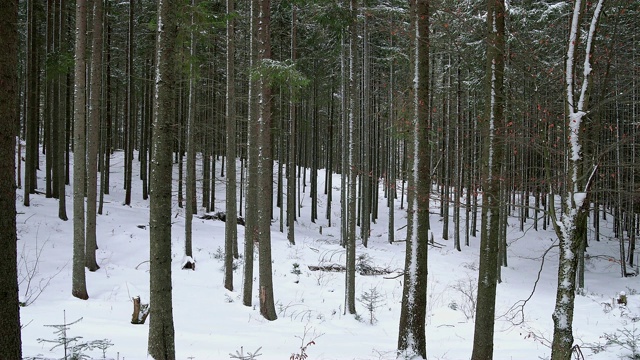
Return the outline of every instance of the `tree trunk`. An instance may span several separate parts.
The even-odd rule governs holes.
[[[348,148],[348,180],[347,211],[347,227],[345,244],[346,252],[345,295],[345,311],[351,314],[356,314],[355,303],[355,280],[356,236],[356,210],[357,194],[356,161],[355,128],[358,117],[358,88],[356,78],[358,38],[357,31],[358,0],[350,0],[350,5],[349,10],[350,14],[349,35],[349,81],[348,114],[348,126],[346,144]]]
[[[237,241],[237,202],[236,179],[236,130],[235,97],[235,71],[234,67],[235,45],[235,20],[233,16],[235,9],[235,0],[226,0],[227,10],[227,27],[226,80],[226,156],[227,160],[226,189],[226,211],[225,234],[225,271],[224,286],[228,291],[233,291],[233,267],[234,245]]]
[[[129,0],[129,18],[127,55],[126,74],[127,87],[126,110],[125,164],[125,180],[124,178],[125,198],[124,202],[127,206],[131,204],[131,186],[132,176],[134,137],[135,132],[134,128],[135,118],[134,92],[133,77],[134,38],[133,34],[134,30],[134,0]]]
[[[16,207],[16,191],[15,176],[16,154],[16,127],[19,123],[19,117],[17,105],[19,96],[18,75],[18,0],[8,0],[0,8],[0,38],[0,90],[0,126],[0,202],[0,262],[0,359],[21,359],[21,331],[18,294]]]
[[[297,140],[296,131],[296,110],[297,108],[292,86],[290,86],[289,119],[289,139],[288,156],[287,179],[287,229],[288,227],[287,237],[290,244],[295,245],[295,233],[296,207],[296,155]],[[291,61],[295,63],[296,57],[296,9],[294,4],[292,10],[291,37]]]
[[[427,292],[427,273],[429,222],[429,204],[431,184],[431,164],[428,137],[430,127],[428,106],[429,78],[429,0],[418,0],[412,3],[412,31],[414,31],[413,61],[414,71],[413,98],[413,121],[408,149],[410,163],[409,174],[407,216],[408,217],[404,282],[398,341],[398,352],[407,358],[426,359],[426,336],[425,331]]]
[[[102,73],[102,1],[94,0],[93,18],[92,51],[90,93],[90,101],[87,131],[87,165],[86,230],[86,244],[85,263],[87,268],[91,271],[96,271],[99,267],[96,260],[97,239],[96,228],[97,182],[99,137],[100,131],[101,101]]]
[[[247,130],[247,179],[245,209],[245,235],[244,258],[243,301],[244,306],[251,306],[252,302],[253,276],[253,267],[254,243],[258,241],[257,236],[257,207],[255,203],[258,197],[258,191],[257,184],[258,150],[257,139],[258,133],[256,117],[256,111],[254,98],[257,85],[255,79],[250,79],[248,85]],[[249,54],[250,68],[257,66],[257,54],[256,43],[258,23],[259,0],[251,0],[250,33],[250,49]]]
[[[196,138],[196,120],[195,113],[196,109],[195,62],[196,51],[195,28],[195,0],[191,0],[192,11],[191,16],[189,74],[189,90],[188,107],[187,111],[188,115],[187,123],[186,176],[186,194],[185,229],[185,256],[189,257],[193,257],[192,246],[192,225],[194,212],[197,212],[196,185],[196,148],[195,144]]]
[[[171,262],[172,257],[171,250],[172,162],[173,139],[175,135],[173,121],[175,104],[173,95],[174,85],[176,37],[177,37],[176,21],[177,5],[175,0],[158,0],[156,56],[154,123],[153,144],[154,148],[151,166],[150,191],[151,195],[150,204],[150,307],[153,313],[150,318],[148,344],[148,353],[155,360],[175,360],[175,352],[172,297]]]
[[[271,241],[271,233],[270,229],[271,219],[271,208],[273,200],[273,164],[271,146],[272,137],[271,128],[272,124],[271,115],[271,89],[267,75],[261,74],[259,81],[258,106],[258,147],[257,180],[261,193],[257,199],[257,236],[259,252],[259,290],[260,312],[266,320],[276,320],[277,316],[274,301],[272,274]],[[270,26],[270,0],[260,0],[260,4],[258,24],[258,59],[261,65],[266,60],[271,59]]]
[[[72,296],[85,300],[89,298],[86,288],[85,265],[85,209],[84,204],[85,198],[86,160],[85,128],[86,124],[86,57],[87,8],[86,0],[76,0],[76,30],[75,65],[74,118],[74,154],[73,177],[73,234]]]
[[[64,156],[67,145],[65,133],[67,118],[67,111],[66,107],[67,103],[61,98],[61,94],[66,94],[67,89],[64,83],[66,75],[61,73],[57,75],[56,85],[57,87],[53,103],[61,105],[57,110],[56,124],[54,124],[56,132],[55,136],[56,140],[56,151],[54,155],[57,171],[56,170],[57,182],[57,192],[59,201],[58,212],[58,218],[66,222],[68,219],[66,208],[65,168],[66,166]],[[66,51],[67,49],[64,43],[66,32],[66,24],[67,12],[64,0],[60,0],[59,7],[59,23],[57,36],[58,48],[62,51]]]
[[[38,74],[37,51],[37,43],[38,31],[36,26],[38,21],[35,12],[36,0],[28,0],[27,11],[27,28],[26,75],[27,80],[26,89],[25,118],[26,132],[25,164],[24,173],[24,182],[23,205],[30,206],[30,194],[34,193],[37,186],[36,175],[37,163],[38,141],[37,127],[38,125],[38,111],[37,88]]]
[[[502,205],[501,178],[500,174],[503,156],[504,106],[503,82],[504,74],[504,50],[505,46],[504,29],[505,8],[503,0],[488,0],[487,33],[486,93],[488,98],[486,103],[484,137],[487,142],[483,147],[482,188],[484,192],[482,211],[479,273],[473,350],[471,360],[491,360],[493,356],[493,344],[494,334],[496,290],[498,278],[498,253],[500,238],[500,218]]]
[[[585,183],[580,185],[583,178],[582,169],[587,168],[581,149],[580,133],[582,129],[582,120],[587,111],[586,106],[591,69],[592,44],[604,0],[599,0],[595,7],[585,45],[582,84],[577,101],[575,101],[574,76],[578,72],[576,68],[578,40],[580,32],[580,20],[583,9],[581,0],[576,0],[574,4],[566,63],[566,79],[567,131],[569,135],[565,145],[565,160],[567,171],[565,179],[566,184],[562,198],[561,217],[556,217],[553,201],[549,203],[551,223],[559,239],[559,257],[558,280],[555,309],[553,313],[554,329],[551,360],[567,360],[571,358],[573,347],[573,333],[572,328],[574,308],[577,264],[577,255],[586,231],[589,203],[590,186],[594,180],[597,166],[594,166]]]

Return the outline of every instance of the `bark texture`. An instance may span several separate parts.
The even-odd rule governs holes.
[[[483,149],[483,171],[482,178],[483,200],[482,212],[479,275],[473,349],[471,359],[476,360],[491,360],[493,356],[493,347],[496,291],[498,278],[498,261],[500,234],[501,194],[500,169],[502,165],[503,150],[504,106],[503,82],[504,74],[504,49],[505,9],[503,0],[489,0],[487,16],[487,44],[486,89],[487,98],[483,132],[486,143]]]
[[[176,35],[176,0],[158,0],[158,22],[156,50],[156,71],[155,78],[156,88],[154,109],[153,146],[153,155],[151,163],[150,197],[150,307],[152,312],[149,322],[148,353],[154,360],[175,360],[175,348],[172,304],[171,253],[171,213],[172,191],[172,155],[174,131],[173,121],[174,111],[174,101],[173,92],[174,86]]]
[[[274,293],[272,276],[271,235],[270,227],[271,223],[271,212],[273,193],[273,162],[271,153],[272,147],[271,143],[272,139],[271,100],[271,93],[270,80],[267,75],[261,74],[259,82],[258,107],[258,152],[257,177],[260,193],[257,200],[257,208],[259,263],[259,292],[260,312],[266,320],[276,320],[277,316],[274,301]],[[271,58],[270,27],[270,0],[260,0],[260,5],[258,27],[258,58],[262,65]]]
[[[87,7],[86,0],[76,0],[76,30],[75,63],[74,114],[74,154],[73,177],[73,255],[72,278],[72,296],[85,300],[89,298],[86,287],[85,264],[85,206],[86,154],[86,113],[85,109],[86,103],[86,59]]]
[[[18,32],[17,28],[18,0],[8,0],[0,8],[0,46],[3,50],[0,54],[0,108],[0,249],[0,315],[0,359],[21,359],[21,333],[18,297],[17,268],[16,199],[15,169],[16,161],[15,153],[18,118],[17,108],[18,98]]]
[[[225,272],[224,285],[227,290],[233,291],[233,258],[234,244],[237,243],[237,206],[236,175],[236,129],[235,106],[235,88],[234,84],[235,78],[234,60],[235,48],[235,20],[233,16],[234,10],[235,0],[227,0],[227,49],[226,70],[227,74],[226,81],[226,156],[227,160],[226,189],[226,208],[225,237]]]
[[[429,2],[425,0],[418,0],[413,3],[412,26],[414,33],[414,50],[413,59],[414,73],[413,104],[414,110],[412,127],[409,131],[408,150],[410,165],[408,169],[408,203],[407,208],[408,216],[405,269],[403,292],[398,341],[398,354],[410,358],[419,358],[426,359],[426,335],[425,331],[427,290],[427,272],[429,224],[429,210],[431,162],[430,164],[428,139],[429,125],[428,100],[429,88]]]

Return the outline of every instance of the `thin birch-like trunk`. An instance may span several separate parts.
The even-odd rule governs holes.
[[[552,201],[549,205],[552,219],[551,223],[559,239],[559,257],[558,280],[555,309],[553,313],[554,331],[552,343],[551,360],[569,360],[573,350],[573,332],[572,327],[574,310],[577,263],[577,255],[580,250],[587,224],[590,186],[594,180],[597,166],[593,166],[586,180],[581,183],[582,171],[585,167],[581,149],[580,132],[582,128],[582,121],[587,112],[587,92],[592,68],[591,64],[592,46],[599,17],[605,0],[599,0],[595,6],[585,44],[582,82],[577,101],[575,97],[575,84],[577,53],[581,26],[582,0],[575,0],[570,30],[569,41],[567,53],[565,86],[566,92],[568,140],[566,144],[565,162],[567,167],[566,186],[562,195],[561,216],[557,216]]]

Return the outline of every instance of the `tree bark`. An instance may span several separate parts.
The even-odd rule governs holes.
[[[349,10],[350,14],[349,35],[349,69],[348,126],[348,136],[346,141],[348,149],[348,184],[347,207],[347,227],[345,243],[346,253],[345,294],[345,311],[351,314],[356,314],[355,303],[355,280],[356,236],[356,225],[357,217],[356,210],[357,194],[356,159],[355,139],[356,133],[355,128],[358,117],[358,88],[356,78],[357,74],[356,70],[358,61],[357,56],[358,41],[357,28],[358,0],[350,0]]]
[[[60,73],[57,76],[56,87],[57,85],[54,102],[59,105],[55,126],[56,132],[56,151],[54,155],[57,169],[57,192],[59,201],[58,212],[59,220],[68,221],[66,206],[65,167],[66,167],[64,155],[67,147],[65,132],[67,120],[67,110],[66,108],[67,102],[62,99],[62,95],[66,98],[65,94],[68,90],[65,85],[66,74]],[[66,31],[66,24],[67,12],[64,0],[60,0],[59,4],[60,8],[59,15],[59,23],[57,36],[58,48],[60,52],[67,50],[67,46],[64,42]]]
[[[87,170],[86,223],[86,242],[85,263],[87,268],[91,271],[95,271],[99,269],[96,259],[97,242],[96,223],[98,155],[100,127],[101,107],[102,67],[102,50],[103,46],[102,39],[102,0],[94,0],[93,17],[92,52],[89,109],[87,136]]]
[[[85,135],[86,119],[86,56],[87,10],[86,0],[76,0],[76,29],[74,106],[74,154],[73,177],[73,255],[72,278],[72,295],[85,301],[89,297],[86,288],[85,265],[85,207],[86,153]]]
[[[37,82],[38,78],[37,47],[37,39],[38,35],[37,26],[37,20],[35,11],[36,4],[36,0],[28,0],[27,11],[27,44],[26,65],[27,69],[26,73],[27,83],[26,82],[25,123],[26,129],[25,133],[26,141],[25,155],[24,182],[23,205],[30,206],[30,194],[34,193],[37,186],[36,176],[38,144],[37,130],[38,124]]]
[[[155,360],[175,360],[175,350],[172,297],[171,260],[171,242],[172,168],[172,155],[174,132],[174,91],[175,55],[177,28],[176,24],[177,0],[158,0],[158,7],[156,53],[155,93],[153,139],[153,155],[151,163],[150,198],[150,306],[153,312],[150,318],[148,344],[148,353]]]
[[[566,60],[566,74],[565,83],[567,112],[568,116],[566,121],[568,137],[565,141],[565,162],[567,170],[565,178],[566,185],[562,194],[561,217],[557,217],[552,200],[549,205],[551,212],[551,223],[559,239],[559,261],[557,285],[556,302],[553,314],[554,329],[551,360],[570,360],[573,350],[573,333],[572,328],[575,299],[576,275],[578,254],[586,231],[590,189],[598,167],[594,165],[585,183],[583,169],[589,168],[582,153],[580,135],[583,125],[582,121],[587,112],[587,92],[592,69],[591,65],[592,45],[604,0],[599,0],[595,6],[585,44],[582,83],[577,100],[574,82],[577,65],[581,15],[583,11],[582,0],[576,0],[574,4]]]
[[[196,138],[196,118],[195,113],[196,109],[195,62],[196,49],[195,30],[195,0],[191,0],[192,9],[191,22],[189,72],[189,90],[188,107],[187,111],[188,115],[187,123],[186,176],[186,193],[185,226],[185,256],[193,257],[192,246],[192,224],[195,211],[197,214],[196,183],[196,148],[195,144]]]
[[[288,156],[287,179],[287,237],[290,244],[295,245],[295,235],[296,205],[296,160],[297,138],[296,113],[297,105],[294,97],[293,86],[290,86],[289,119],[289,139]],[[296,59],[296,38],[297,34],[296,27],[296,8],[293,4],[292,9],[291,38],[291,59],[294,63]]]
[[[17,271],[16,192],[15,174],[16,156],[16,128],[19,123],[19,117],[17,105],[19,96],[18,75],[18,0],[8,0],[0,8],[0,79],[0,116],[0,246],[1,250],[0,255],[0,359],[21,359],[21,331],[18,292]]]
[[[258,133],[257,124],[255,93],[257,86],[255,79],[250,79],[248,84],[247,131],[247,184],[246,188],[245,215],[246,224],[245,229],[244,263],[243,296],[243,304],[250,307],[252,303],[251,299],[253,286],[253,267],[254,245],[257,241],[257,207],[255,203],[258,197],[257,180],[258,152],[257,139]],[[249,57],[251,70],[257,66],[257,56],[256,43],[258,24],[257,25],[259,6],[259,0],[251,0],[250,31],[250,52]]]
[[[260,312],[266,320],[276,320],[277,316],[274,301],[274,294],[272,275],[271,236],[270,226],[271,222],[271,208],[273,200],[273,182],[272,137],[271,128],[272,124],[271,115],[271,93],[270,80],[267,74],[261,74],[259,80],[258,107],[258,146],[257,181],[261,192],[257,200],[257,235],[259,254],[259,292]],[[259,66],[264,64],[266,60],[271,59],[270,24],[270,0],[260,0],[260,4],[258,24],[258,56]]]
[[[226,33],[227,37],[226,68],[226,154],[227,161],[226,186],[226,211],[225,234],[225,273],[224,286],[228,291],[233,291],[233,268],[234,244],[237,243],[237,202],[236,179],[236,129],[235,96],[235,71],[234,67],[235,45],[235,21],[234,17],[235,9],[235,0],[226,0],[227,10],[227,24]]]
[[[501,169],[503,155],[504,107],[503,81],[504,75],[504,50],[505,46],[504,31],[505,6],[503,0],[489,0],[487,14],[487,39],[486,92],[487,96],[484,126],[484,136],[486,143],[483,147],[483,172],[482,177],[483,201],[482,212],[479,273],[473,350],[471,360],[491,360],[493,356],[493,342],[494,334],[496,290],[498,278],[498,259],[500,236],[500,216],[502,212]]]
[[[134,30],[134,0],[129,0],[129,18],[127,56],[126,72],[127,86],[126,113],[125,164],[125,179],[124,177],[125,198],[124,202],[127,206],[131,204],[131,187],[132,175],[134,138],[135,130],[135,111],[134,96],[135,88],[133,84],[133,76],[134,38],[133,34]]]
[[[418,0],[412,3],[412,25],[414,46],[413,62],[414,72],[412,133],[408,142],[408,153],[410,164],[408,171],[409,176],[407,214],[408,218],[404,282],[398,341],[398,352],[409,358],[419,358],[426,359],[426,336],[425,329],[427,294],[427,272],[429,224],[429,205],[431,182],[431,164],[428,137],[430,127],[428,106],[429,82],[429,0]]]

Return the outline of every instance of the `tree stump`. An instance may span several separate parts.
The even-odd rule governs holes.
[[[137,296],[132,299],[133,301],[133,311],[131,323],[134,324],[144,324],[149,314],[150,310],[149,304],[141,304],[140,296]]]

